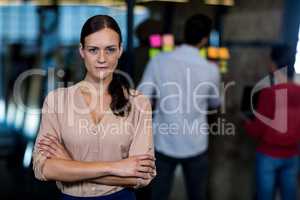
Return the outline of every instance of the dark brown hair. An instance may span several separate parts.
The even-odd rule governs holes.
[[[113,77],[111,82],[108,88],[108,91],[112,98],[112,103],[111,101],[110,107],[114,114],[118,116],[127,116],[130,111],[131,107],[129,100],[129,94],[130,96],[129,87],[129,83],[124,77],[117,73],[113,73]],[[107,15],[96,15],[89,18],[85,23],[82,28],[81,32],[80,41],[83,48],[85,44],[85,37],[91,34],[101,30],[105,28],[108,28],[115,31],[119,36],[119,40],[120,40],[119,44],[121,47],[122,39],[121,31],[116,21],[111,17]]]
[[[188,44],[192,45],[196,45],[197,43],[201,42],[202,39],[209,36],[210,33],[212,28],[212,21],[208,16],[201,14],[197,14],[195,15],[194,15],[189,18],[188,19],[185,24],[184,31],[185,42]]]
[[[286,75],[288,79],[292,80],[294,76],[295,71],[294,66],[295,61],[296,49],[295,49],[290,46],[286,44],[280,44],[273,46],[271,50],[270,56],[272,60],[275,64],[277,69],[280,69],[286,67]]]

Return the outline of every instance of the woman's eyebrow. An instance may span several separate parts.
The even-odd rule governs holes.
[[[108,45],[110,46],[106,46],[105,48],[109,48],[118,47],[115,45]]]
[[[89,45],[88,44],[87,48],[98,48],[100,47]]]
[[[85,47],[90,48],[96,48],[100,49],[100,47],[91,45],[88,45]],[[109,46],[105,46],[105,48],[113,48],[118,46],[116,45],[107,45]]]

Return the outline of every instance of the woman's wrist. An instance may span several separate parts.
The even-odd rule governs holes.
[[[115,175],[113,168],[114,168],[113,165],[113,163],[111,162],[102,162],[100,163],[99,164],[99,174],[100,176],[104,176]]]
[[[105,163],[106,167],[105,167],[107,175],[118,176],[123,176],[119,173],[121,172],[118,170],[119,161],[114,161],[110,162],[107,162]]]

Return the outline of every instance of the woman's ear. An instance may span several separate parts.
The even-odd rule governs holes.
[[[123,51],[123,47],[124,46],[120,45],[120,49],[118,58],[120,59],[122,55]]]
[[[80,43],[79,48],[79,52],[82,59],[84,59],[83,45]]]

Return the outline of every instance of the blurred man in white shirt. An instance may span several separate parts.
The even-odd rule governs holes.
[[[159,54],[149,62],[141,82],[138,89],[146,95],[155,100],[155,106],[153,122],[153,127],[154,141],[156,153],[156,163],[158,175],[153,182],[152,195],[152,199],[158,199],[167,200],[169,196],[173,180],[175,170],[177,165],[181,163],[184,173],[187,193],[190,200],[206,200],[207,170],[208,160],[207,156],[208,140],[208,130],[207,113],[208,107],[216,108],[220,105],[219,92],[220,77],[218,67],[199,55],[199,49],[206,46],[211,29],[212,23],[211,19],[204,15],[200,14],[191,17],[187,20],[184,31],[185,43],[178,47],[173,52],[163,53]]]

